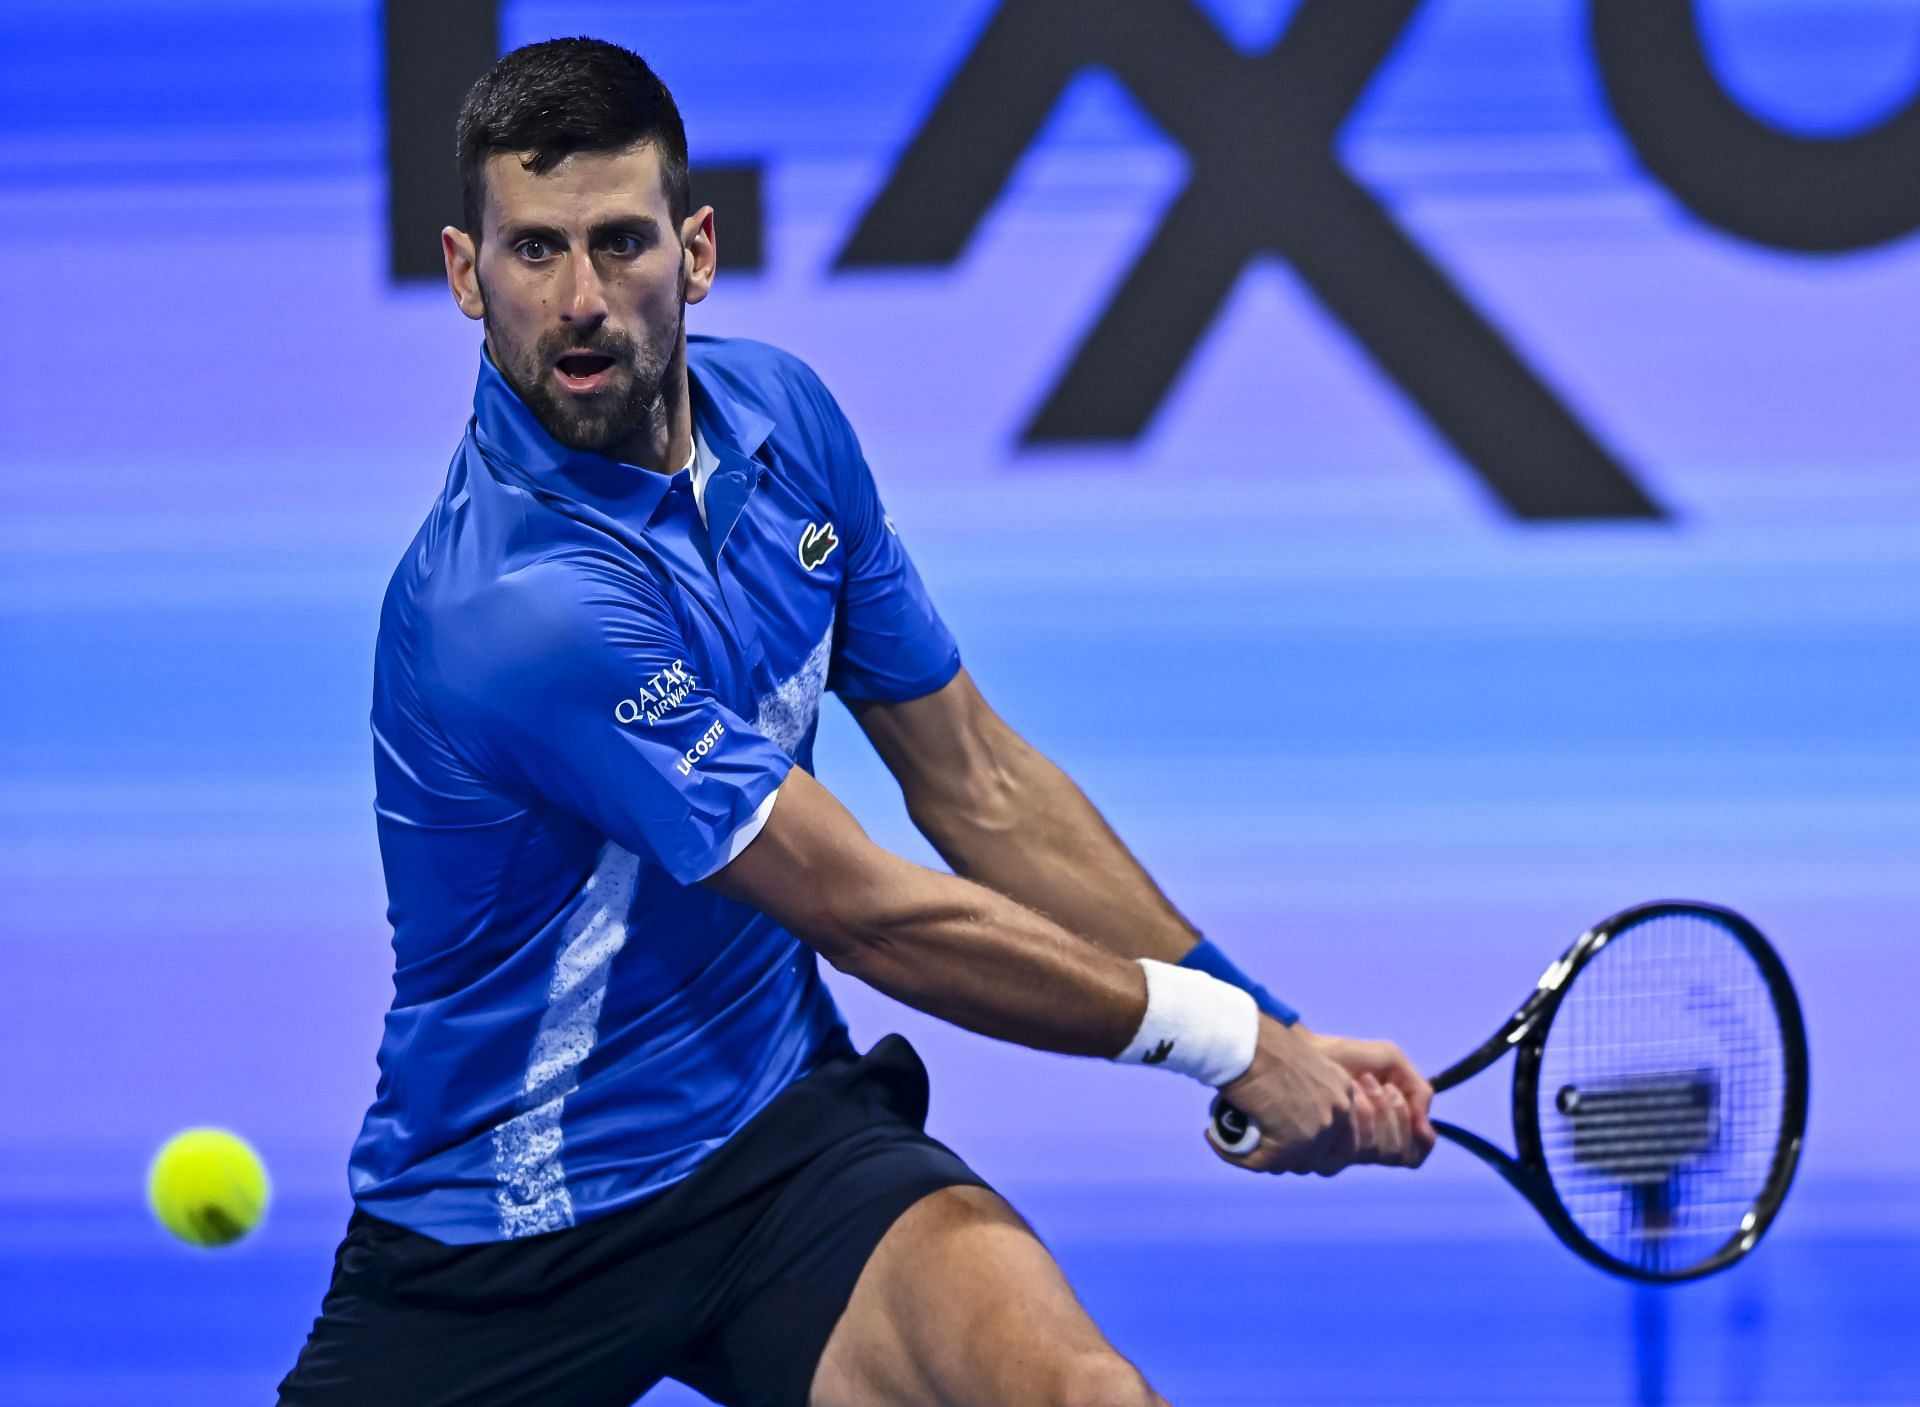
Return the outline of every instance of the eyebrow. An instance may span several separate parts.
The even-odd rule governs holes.
[[[652,215],[637,214],[610,217],[597,222],[588,228],[590,244],[616,233],[633,233],[658,234],[659,223]],[[565,232],[551,225],[524,223],[511,226],[504,230],[501,239],[508,244],[516,244],[527,239],[538,239],[557,244],[564,244],[568,241]]]

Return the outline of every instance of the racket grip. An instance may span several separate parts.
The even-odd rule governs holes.
[[[1222,1095],[1216,1095],[1211,1103],[1208,1137],[1222,1151],[1235,1155],[1245,1155],[1258,1148],[1262,1140],[1258,1126]]]

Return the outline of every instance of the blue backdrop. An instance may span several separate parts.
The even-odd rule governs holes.
[[[1194,1087],[992,1045],[838,983],[860,1039],[906,1030],[934,1067],[934,1126],[1033,1217],[1116,1340],[1175,1402],[1904,1402],[1920,1399],[1920,1140],[1910,1108],[1920,839],[1920,237],[1819,257],[1747,243],[1700,220],[1644,169],[1604,102],[1582,5],[1566,0],[1430,0],[1369,84],[1338,138],[1338,156],[1535,374],[1670,514],[1662,521],[1519,521],[1280,258],[1248,266],[1136,442],[1023,449],[1020,434],[1184,186],[1190,158],[1110,72],[1075,79],[950,267],[836,270],[835,258],[998,3],[508,3],[504,43],[585,31],[639,48],[679,95],[697,161],[764,164],[765,268],[723,277],[692,326],[779,342],[814,362],[859,427],[889,503],[988,698],[1079,779],[1192,918],[1324,1029],[1391,1036],[1434,1069],[1482,1038],[1565,940],[1615,908],[1665,894],[1715,899],[1746,911],[1782,946],[1808,1006],[1816,1079],[1803,1180],[1771,1240],[1736,1273],[1674,1294],[1637,1293],[1584,1269],[1478,1164],[1445,1149],[1420,1173],[1267,1182],[1224,1170],[1202,1148]],[[0,1395],[10,1403],[259,1402],[302,1342],[346,1208],[345,1152],[368,1099],[390,968],[372,820],[367,712],[375,615],[387,574],[437,489],[468,410],[478,339],[439,287],[387,279],[380,13],[366,0],[10,0],[0,11],[0,918],[9,1017],[0,1024]],[[1920,5],[1910,0],[1701,0],[1715,77],[1756,118],[1805,137],[1869,130],[1920,92]],[[266,1153],[278,1199],[262,1234],[219,1255],[174,1246],[145,1216],[144,1162],[169,1131],[203,1121],[240,1129]],[[821,775],[887,843],[924,858],[887,778],[837,708],[823,723]],[[1207,18],[1249,52],[1272,44],[1294,6],[1208,0]],[[1502,1091],[1484,1079],[1449,1106],[1461,1122],[1502,1129]]]

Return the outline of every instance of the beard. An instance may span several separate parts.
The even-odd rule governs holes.
[[[669,373],[685,318],[685,296],[681,296],[677,319],[644,345],[625,332],[603,326],[587,337],[565,328],[553,330],[531,346],[514,343],[486,310],[484,327],[499,370],[549,435],[570,449],[607,454],[640,432],[668,420]],[[565,389],[557,378],[556,361],[571,351],[611,357],[615,376],[624,371],[624,390],[618,383],[593,396],[578,396]]]

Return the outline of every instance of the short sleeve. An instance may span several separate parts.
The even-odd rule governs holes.
[[[582,819],[619,845],[657,863],[682,884],[693,884],[720,869],[756,834],[792,764],[780,749],[713,697],[658,586],[631,564],[584,556],[545,560],[501,578],[434,634],[430,697],[454,744],[489,773]]]
[[[827,687],[845,697],[897,702],[931,693],[952,679],[961,665],[957,643],[940,616],[880,500],[875,482],[852,428],[831,397],[821,388],[830,456],[828,471],[839,532],[846,546],[846,560]]]

